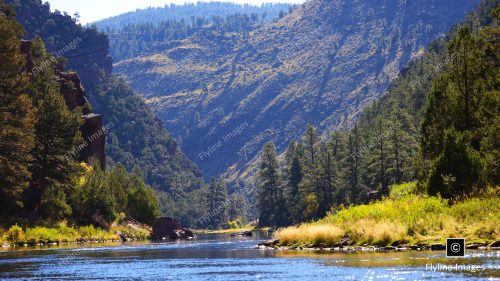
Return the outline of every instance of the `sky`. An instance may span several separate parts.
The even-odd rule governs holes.
[[[138,9],[150,7],[162,7],[167,4],[173,3],[178,4],[182,4],[186,2],[196,2],[200,0],[189,1],[191,0],[109,0],[78,0],[74,1],[70,0],[43,0],[43,2],[49,2],[52,10],[56,9],[63,12],[68,12],[68,14],[72,15],[78,12],[80,16],[80,23],[85,24],[92,22]],[[275,2],[296,3],[302,3],[306,0],[217,0],[223,2],[225,1],[243,4],[244,3],[259,5],[263,3]]]

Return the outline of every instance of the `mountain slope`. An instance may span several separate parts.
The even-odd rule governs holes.
[[[182,20],[187,23],[191,22],[193,18],[202,17],[210,20],[215,16],[219,16],[224,17],[238,13],[247,14],[256,14],[264,20],[271,20],[278,17],[281,12],[287,12],[293,5],[284,3],[273,3],[263,4],[259,6],[246,4],[243,5],[229,2],[215,2],[208,2],[186,3],[182,5],[170,4],[163,7],[152,7],[145,9],[140,9],[98,21],[94,23],[98,29],[104,31],[108,29],[113,30],[118,30],[130,24],[157,23],[170,20]]]
[[[184,39],[206,28],[214,28],[231,32],[248,32],[267,22],[284,17],[286,13],[292,10],[293,6],[289,4],[266,4],[258,6],[216,2],[199,2],[195,4],[172,5],[161,8],[151,8],[128,13],[97,22],[93,24],[101,31],[106,33],[110,41],[110,53],[116,62],[146,54],[158,44],[167,41]]]
[[[313,0],[297,8],[289,15],[277,22],[268,24],[247,35],[209,31],[197,34],[188,39],[163,45],[156,55],[139,57],[116,64],[117,71],[126,75],[134,88],[143,94],[169,130],[182,144],[184,151],[197,163],[207,176],[230,170],[235,174],[253,158],[265,142],[273,139],[279,151],[283,151],[289,142],[299,137],[309,122],[327,135],[335,128],[352,124],[362,109],[383,93],[402,67],[435,37],[442,33],[461,20],[480,0],[440,1],[435,0],[413,1],[377,0],[368,1]]]

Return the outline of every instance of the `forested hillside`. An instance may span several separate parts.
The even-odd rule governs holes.
[[[78,74],[65,70],[65,60],[46,51],[43,41],[38,36],[30,41],[20,41],[25,32],[22,26],[16,19],[14,9],[0,1],[0,55],[2,63],[0,73],[0,220],[2,226],[20,223],[25,225],[56,224],[63,221],[80,225],[92,224],[107,228],[121,216],[130,215],[142,222],[149,223],[159,214],[158,199],[154,197],[152,188],[144,184],[141,176],[129,174],[120,164],[107,171],[100,170],[104,165],[99,165],[99,159],[80,159],[80,149],[99,141],[100,135],[86,135],[83,127],[97,115],[91,113],[89,105],[80,91]],[[100,128],[95,128],[97,133],[110,127],[104,126]],[[76,101],[72,97],[81,99]]]
[[[456,202],[472,196],[478,196],[490,187],[498,192],[500,141],[498,131],[500,111],[500,40],[500,0],[487,0],[460,25],[454,28],[446,36],[434,41],[420,58],[413,60],[391,84],[386,94],[379,100],[364,110],[352,129],[338,130],[329,135],[328,140],[321,140],[315,127],[310,126],[299,141],[290,144],[280,165],[274,144],[268,142],[261,153],[257,179],[261,225],[285,225],[324,217],[330,211],[337,211],[348,205],[366,203],[389,195],[390,186],[414,181],[419,183],[401,185],[398,190],[393,190],[392,199],[412,193],[438,196]]]
[[[167,44],[171,41],[184,39],[206,28],[229,32],[248,32],[256,28],[260,24],[283,17],[292,10],[293,6],[289,4],[265,4],[258,6],[218,2],[199,2],[195,4],[176,5],[172,4],[163,8],[150,8],[124,14],[94,23],[99,30],[107,34],[110,41],[110,53],[116,63],[125,59],[132,58],[152,50],[158,44]]]
[[[128,87],[126,83],[112,74],[112,60],[108,53],[109,47],[107,36],[94,29],[82,27],[70,16],[50,11],[49,5],[37,0],[31,1],[6,1],[6,3],[13,5],[17,18],[27,31],[22,38],[33,39],[38,36],[44,41],[47,52],[55,58],[43,63],[43,68],[55,61],[59,64],[78,73],[93,111],[102,116],[103,125],[111,126],[106,138],[106,152],[108,167],[111,169],[119,163],[129,172],[134,171],[134,175],[142,178],[156,190],[164,203],[171,204],[167,206],[162,205],[162,210],[179,210],[172,206],[182,203],[172,199],[171,189],[183,192],[182,200],[191,202],[195,196],[191,191],[203,188],[204,184],[200,171],[182,152],[176,141],[168,133],[141,98]],[[183,215],[183,219],[189,220],[189,215]],[[205,211],[203,204],[199,209]],[[190,210],[182,209],[182,213]],[[197,213],[196,218],[202,215]],[[196,219],[191,219],[190,223]]]
[[[480,1],[398,1],[394,0],[374,1],[332,1],[314,0],[298,7],[280,21],[266,24],[248,33],[239,33],[214,30],[205,30],[185,39],[158,46],[154,54],[142,56],[121,62],[116,65],[117,71],[127,76],[134,88],[144,95],[156,114],[164,121],[167,129],[178,139],[187,155],[200,166],[207,177],[227,172],[227,177],[234,181],[244,176],[250,162],[255,164],[256,156],[265,143],[272,140],[281,154],[290,142],[299,138],[310,123],[322,132],[322,137],[328,136],[332,130],[353,125],[364,107],[370,104],[385,92],[390,83],[410,60],[421,55],[423,49],[436,37],[444,33],[477,5]]]
[[[121,80],[112,75],[112,60],[108,53],[109,45],[107,36],[93,29],[85,28],[76,23],[76,20],[67,15],[50,12],[50,7],[38,0],[30,1],[6,1],[14,6],[17,18],[24,26],[27,32],[24,38],[30,39],[39,36],[44,40],[47,49],[50,53],[67,58],[67,67],[79,73],[94,111],[102,115],[105,124],[110,123],[115,124],[107,139],[106,151],[111,165],[116,162],[121,162],[129,172],[136,166],[141,169],[144,179],[160,191],[168,191],[174,180],[182,180],[187,191],[198,188],[202,185],[201,175],[195,165],[184,156],[176,142],[165,130],[141,99]],[[79,38],[79,43],[71,46],[68,44]]]
[[[224,18],[236,14],[245,14],[250,15],[255,14],[260,19],[267,21],[277,18],[282,14],[288,12],[292,5],[284,3],[271,3],[259,5],[237,4],[229,2],[207,2],[187,3],[180,5],[172,4],[161,7],[142,9],[137,10],[92,23],[96,25],[99,30],[104,31],[108,29],[114,31],[119,30],[125,26],[131,24],[137,24],[150,23],[157,24],[164,21],[176,20],[180,21],[182,20],[186,23],[192,23],[193,19],[198,19],[202,18],[206,20],[212,20],[213,17],[220,17]]]

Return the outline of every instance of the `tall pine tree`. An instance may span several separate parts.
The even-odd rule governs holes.
[[[23,206],[22,195],[28,186],[31,175],[28,165],[32,158],[31,151],[34,145],[34,122],[31,102],[27,94],[28,76],[23,73],[24,59],[20,52],[20,39],[23,32],[21,26],[16,22],[13,10],[6,6],[0,0],[0,125],[0,214],[13,214]]]

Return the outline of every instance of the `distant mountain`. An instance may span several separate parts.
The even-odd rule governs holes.
[[[167,41],[184,39],[206,28],[213,28],[230,32],[249,32],[263,23],[281,18],[291,11],[294,6],[290,4],[263,4],[259,6],[219,2],[199,2],[195,4],[176,5],[172,4],[163,8],[150,8],[124,14],[94,23],[99,30],[107,34],[110,41],[110,52],[115,62],[134,57],[147,53],[159,43]]]
[[[184,40],[167,42],[156,48],[156,54],[123,61],[115,66],[116,70],[129,78],[131,85],[143,95],[170,132],[180,141],[184,151],[209,176],[229,171],[230,178],[235,179],[268,140],[274,141],[279,151],[283,151],[290,141],[299,138],[309,123],[314,125],[327,136],[334,129],[353,124],[362,110],[385,92],[389,84],[412,58],[419,56],[424,47],[459,21],[478,4],[481,0],[433,0],[411,1],[389,0],[354,1],[338,0],[312,0],[302,5],[278,22],[267,24],[247,34],[206,30]]]
[[[171,20],[183,20],[187,23],[191,23],[193,18],[203,17],[210,21],[215,16],[225,17],[230,15],[239,14],[257,14],[262,19],[267,21],[278,17],[281,11],[287,13],[293,4],[279,3],[273,3],[263,4],[259,6],[246,4],[242,5],[228,2],[199,2],[195,3],[186,3],[182,5],[170,4],[163,7],[152,7],[145,9],[140,9],[109,18],[89,24],[90,25],[95,25],[99,30],[104,31],[108,29],[115,31],[120,29],[129,24],[158,23]]]

